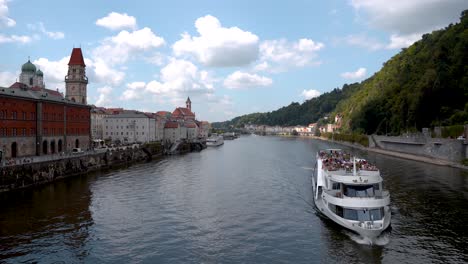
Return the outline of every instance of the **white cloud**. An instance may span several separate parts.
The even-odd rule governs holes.
[[[65,34],[64,33],[59,31],[55,32],[51,31],[47,31],[43,23],[44,22],[39,22],[36,24],[29,24],[27,25],[30,29],[38,31],[51,38],[56,40],[65,38]]]
[[[97,99],[95,104],[98,106],[100,106],[109,107],[112,101],[111,98],[112,88],[108,86],[103,86],[105,87],[98,88],[97,90],[99,94],[98,99]]]
[[[345,42],[350,45],[362,47],[373,51],[385,48],[385,44],[382,43],[376,39],[363,34],[359,34],[361,35],[349,35],[343,39]]]
[[[216,81],[209,72],[198,69],[192,62],[180,59],[173,58],[169,58],[169,62],[160,71],[157,79],[152,80],[148,82],[136,82],[128,83],[127,87],[120,97],[121,100],[138,100],[139,103],[147,103],[152,105],[156,102],[163,104],[170,102],[173,106],[184,105],[187,96],[190,96],[193,100],[198,98],[199,101],[207,102],[206,100],[212,97],[214,92],[214,82]]]
[[[390,37],[390,43],[385,47],[388,49],[395,49],[404,48],[409,46],[420,39],[421,39],[422,35],[422,33],[416,33],[412,34],[404,35],[392,34]]]
[[[312,60],[316,57],[316,52],[320,50],[324,47],[324,43],[316,42],[312,40],[303,38],[295,42],[289,42],[285,39],[277,40],[268,40],[263,42],[260,46],[261,59],[262,63],[258,64],[265,66],[264,62],[269,62],[269,67],[262,67],[271,71],[283,71],[291,67],[303,67],[309,65],[320,64],[320,62]],[[255,69],[258,70],[262,68],[260,65],[260,68],[256,67]]]
[[[464,0],[395,0],[390,3],[386,0],[352,0],[348,3],[356,10],[358,15],[364,14],[361,20],[366,22],[369,26],[385,30],[393,34],[406,35],[417,33],[422,33],[429,32],[433,30],[447,25],[450,23],[457,22],[462,11],[468,8],[468,1]]]
[[[349,36],[345,39],[347,43],[367,48],[371,50],[388,49],[396,49],[408,47],[416,41],[420,39],[422,35],[443,27],[451,23],[458,22],[461,12],[468,8],[468,1],[464,0],[414,0],[410,1],[402,0],[398,0],[392,1],[390,5],[387,0],[352,0],[348,2],[356,11],[358,21],[362,21],[370,27],[381,29],[391,34],[389,40],[386,44],[365,36]]]
[[[165,64],[167,59],[165,55],[161,53],[157,52],[154,53],[154,54],[147,57],[145,59],[147,62],[153,64],[157,66],[161,66]]]
[[[260,63],[254,66],[253,70],[258,72],[259,71],[267,71],[271,67],[269,63],[265,62],[261,62],[263,63]]]
[[[146,84],[145,82],[131,82],[133,83],[128,83],[127,86],[128,89],[125,90],[120,99],[123,100],[131,100],[140,99],[144,96],[143,93],[143,89],[145,88]]]
[[[344,38],[344,42],[350,45],[361,47],[373,51],[385,49],[397,49],[404,48],[409,46],[420,39],[423,33],[415,33],[413,34],[406,35],[392,34],[390,37],[388,43],[384,43],[374,38],[368,36],[364,34],[356,35],[349,35]]]
[[[68,68],[68,64],[70,57],[68,56],[56,61],[52,61],[46,58],[40,58],[31,62],[34,64],[44,73],[44,80],[46,87],[50,89],[54,89],[58,88],[59,90],[63,92],[65,87],[64,79],[67,74]]]
[[[10,35],[9,36],[7,35],[0,34],[0,44],[3,43],[13,43],[15,42],[23,44],[28,43],[32,41],[32,38],[28,36]]]
[[[123,29],[125,28],[132,29],[136,29],[137,25],[135,17],[127,15],[126,13],[120,14],[122,13],[111,12],[105,17],[101,18],[96,21],[96,25],[104,27],[113,30]]]
[[[265,86],[269,86],[273,83],[272,79],[262,76],[260,76],[256,74],[252,74],[239,71],[235,71],[235,72],[229,75],[224,81],[224,86],[230,89],[238,89],[254,87]]]
[[[301,94],[304,98],[308,100],[309,99],[314,98],[320,96],[321,93],[319,91],[312,89],[308,90],[303,90]]]
[[[92,65],[89,65],[93,71],[95,79],[97,82],[115,86],[115,85],[119,85],[124,80],[125,74],[124,72],[112,68],[106,63],[101,59],[97,59],[99,60],[94,61]]]
[[[0,0],[0,27],[4,26],[8,27],[12,27],[16,25],[16,21],[7,16],[9,11],[7,4],[8,0]]]
[[[221,67],[240,66],[246,65],[254,61],[258,58],[258,42],[259,38],[254,34],[248,31],[244,31],[237,27],[223,28],[218,18],[209,15],[196,19],[195,26],[200,36],[191,36],[187,33],[182,34],[182,39],[174,43],[172,47],[175,55],[178,56],[189,55],[193,56],[201,63],[207,66]]]
[[[102,58],[105,62],[109,64],[122,63],[126,62],[129,58],[146,51],[163,46],[165,43],[164,39],[154,34],[150,28],[146,27],[142,29],[130,32],[124,30],[120,32],[115,36],[105,39],[93,52],[93,57]]]
[[[357,70],[358,71],[352,72],[345,72],[341,74],[341,78],[342,77],[346,79],[359,79],[365,77],[367,72],[366,68],[362,68],[362,67]]]
[[[16,78],[18,76],[10,72],[0,72],[0,87],[8,87],[14,83]]]

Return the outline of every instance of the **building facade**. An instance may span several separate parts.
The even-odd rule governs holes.
[[[115,114],[109,114],[104,117],[103,126],[103,138],[114,142],[119,141],[123,143],[148,142],[156,140],[156,119],[144,113],[136,111],[125,111]]]
[[[43,73],[39,70],[29,61],[22,66],[22,70],[19,80],[27,83],[17,82],[7,88],[0,86],[0,157],[5,158],[11,158],[51,154],[70,151],[74,148],[88,149],[90,145],[90,107],[85,104],[68,100],[58,91],[46,89],[43,80]],[[71,60],[75,59],[72,54]]]

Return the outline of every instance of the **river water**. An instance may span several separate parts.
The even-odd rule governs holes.
[[[460,170],[400,159],[348,148],[351,152],[376,164],[381,170],[385,187],[391,192],[392,227],[378,241],[378,245],[368,245],[360,238],[317,214],[312,204],[311,175],[317,149],[341,146],[326,142],[301,138],[246,136],[227,142],[222,146],[180,156],[175,156],[119,170],[72,178],[40,187],[0,195],[0,262],[17,263],[235,263],[452,263],[468,261],[468,173]]]

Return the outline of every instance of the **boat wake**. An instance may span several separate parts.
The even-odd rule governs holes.
[[[386,234],[384,234],[374,239],[366,237],[363,237],[354,233],[348,231],[344,231],[347,236],[352,240],[359,244],[364,245],[373,245],[384,246],[388,244],[390,240]]]

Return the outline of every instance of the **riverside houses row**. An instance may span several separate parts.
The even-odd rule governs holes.
[[[172,113],[167,111],[161,111],[154,113],[147,113],[119,108],[112,108],[94,107],[91,111],[91,116],[92,138],[96,144],[101,142],[114,143],[134,143],[138,142],[142,143],[154,141],[161,141],[171,143],[182,140],[194,140],[207,137],[209,132],[210,127],[209,123],[205,121],[201,122],[196,120],[195,115],[191,110],[191,102],[189,97],[186,102],[186,107],[177,107]]]
[[[74,148],[88,149],[90,145],[90,107],[86,103],[86,89],[88,81],[85,72],[85,66],[82,53],[80,48],[74,48],[70,57],[68,74],[65,78],[67,96],[55,90],[47,89],[43,81],[43,72],[29,61],[22,65],[19,81],[8,87],[0,87],[0,159],[30,156],[38,156],[70,151]]]

